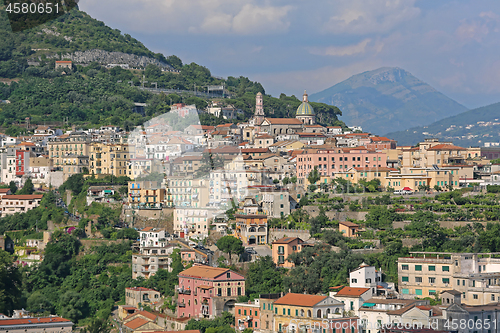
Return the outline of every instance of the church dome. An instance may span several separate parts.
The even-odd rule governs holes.
[[[313,116],[315,115],[314,110],[308,101],[308,95],[305,91],[303,97],[303,101],[301,104],[297,109],[296,114],[296,116]]]

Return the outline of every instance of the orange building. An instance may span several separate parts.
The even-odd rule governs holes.
[[[272,243],[272,256],[274,263],[278,266],[283,267],[290,268],[294,266],[294,264],[286,260],[291,253],[296,253],[301,252],[304,246],[310,245],[306,243],[301,239],[296,237],[285,237]]]
[[[357,224],[347,221],[342,221],[344,222],[339,222],[339,230],[343,235],[344,237],[355,238],[353,237],[358,237],[359,226]]]
[[[256,300],[253,304],[252,302],[244,303],[235,303],[235,324],[236,328],[242,331],[247,328],[258,330],[261,328],[260,317],[260,309],[259,300]]]

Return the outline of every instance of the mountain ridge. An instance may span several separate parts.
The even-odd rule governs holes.
[[[339,107],[343,113],[342,120],[351,125],[361,126],[364,131],[380,134],[391,132],[396,126],[406,130],[412,125],[426,125],[431,121],[435,121],[468,110],[466,107],[449,98],[432,87],[414,76],[410,72],[398,67],[382,67],[377,69],[354,75],[343,81],[318,93],[311,94],[309,97],[311,101],[321,102]]]
[[[483,145],[486,142],[496,142],[500,141],[500,102],[496,103],[463,112],[457,115],[445,118],[431,124],[424,126],[413,127],[407,130],[388,133],[387,136],[397,140],[399,145],[413,145],[427,138],[434,137],[443,140],[452,140],[456,145],[469,146]]]

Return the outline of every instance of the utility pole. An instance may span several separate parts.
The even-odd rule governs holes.
[[[144,83],[148,83],[148,81],[145,81],[145,75],[143,75],[142,84],[142,88],[144,88]]]

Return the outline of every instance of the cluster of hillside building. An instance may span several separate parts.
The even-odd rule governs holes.
[[[256,96],[255,114],[248,122],[206,126],[195,122],[180,129],[175,123],[161,116],[130,132],[126,132],[115,126],[104,126],[98,129],[62,131],[48,126],[38,126],[31,136],[10,137],[0,134],[0,176],[3,183],[15,182],[19,188],[29,177],[37,188],[58,187],[72,175],[80,173],[101,177],[108,175],[130,177],[128,197],[130,209],[160,209],[164,207],[176,207],[175,232],[203,236],[209,232],[207,222],[219,213],[221,207],[229,207],[233,198],[241,202],[247,197],[253,197],[263,213],[272,218],[288,215],[309,185],[308,174],[316,168],[321,178],[318,183],[331,183],[333,179],[341,178],[357,184],[360,180],[379,179],[382,189],[408,189],[417,190],[423,186],[432,188],[436,186],[445,189],[473,184],[500,184],[500,166],[489,164],[487,160],[500,157],[500,148],[466,148],[429,138],[415,147],[398,146],[394,140],[337,126],[322,126],[316,123],[316,116],[305,92],[294,118],[273,118],[265,116],[262,93]],[[182,104],[174,104],[169,114],[185,120],[197,114],[196,108]],[[286,187],[278,186],[285,178],[297,180],[298,190],[292,195]],[[160,179],[143,181],[143,176],[165,174]],[[22,201],[22,206],[15,212],[30,205]],[[2,212],[8,207],[2,203]]]
[[[238,298],[245,294],[245,277],[229,269],[197,264],[179,273],[179,283],[176,289],[176,311],[171,315],[141,311],[141,307],[148,306],[152,309],[161,308],[164,301],[160,293],[152,289],[135,287],[126,289],[126,305],[120,306],[120,315],[131,333],[172,326],[181,331],[190,319],[215,318],[228,311],[235,315],[235,328],[241,331],[248,328],[258,332],[363,332],[460,332],[497,332],[500,304],[496,298],[493,302],[482,295],[478,298],[463,296],[469,292],[481,293],[486,286],[456,286],[450,283],[442,286],[419,286],[425,292],[416,297],[401,297],[409,295],[402,286],[401,266],[416,262],[402,257],[399,261],[400,269],[399,293],[393,284],[384,282],[382,271],[364,263],[349,273],[349,285],[331,287],[329,294],[315,295],[293,293],[263,294],[249,302],[238,302]],[[438,264],[439,276],[446,276],[440,272],[444,264],[454,265],[457,259],[459,269],[450,269],[449,278],[464,277],[462,271],[482,266],[481,254],[457,254],[451,259],[441,259],[444,254],[420,253],[420,264]],[[142,328],[132,329],[126,323],[139,317]],[[428,295],[441,301],[441,305],[431,305]],[[428,288],[434,288],[434,293],[427,293]]]

